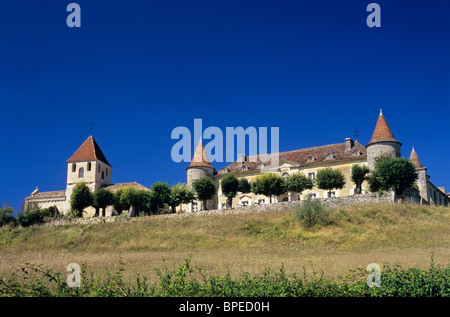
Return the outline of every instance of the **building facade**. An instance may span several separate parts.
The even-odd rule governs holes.
[[[340,170],[345,177],[346,185],[341,189],[332,191],[322,190],[315,187],[311,190],[306,190],[300,195],[288,192],[277,197],[272,197],[272,202],[302,200],[309,194],[314,198],[341,197],[355,194],[355,184],[350,180],[352,166],[356,164],[368,166],[373,171],[377,157],[388,155],[395,157],[401,157],[401,143],[396,140],[381,110],[370,142],[365,146],[350,138],[345,139],[345,142],[279,153],[279,167],[273,171],[284,178],[296,173],[301,173],[314,180],[319,170],[328,167]],[[258,176],[262,174],[262,169],[271,162],[264,163],[259,157],[247,157],[240,154],[236,161],[218,171],[213,168],[209,161],[201,140],[196,149],[191,163],[187,169],[187,184],[191,185],[195,179],[206,176],[213,180],[217,189],[217,193],[207,204],[208,209],[220,209],[227,208],[227,199],[221,191],[221,180],[225,175],[232,173],[238,178],[246,178],[250,183]],[[449,206],[449,195],[445,193],[445,187],[437,187],[430,182],[430,177],[426,172],[426,168],[421,164],[417,154],[413,148],[410,159],[416,167],[419,177],[417,181],[417,187],[420,193],[421,203],[443,206]],[[269,203],[270,198],[265,196],[252,193],[239,193],[233,200],[233,207],[248,205]],[[195,202],[185,208],[190,211],[195,211],[201,209],[200,202]],[[362,193],[368,192],[368,186],[365,181],[362,186]]]
[[[37,186],[30,196],[25,198],[25,207],[31,203],[36,203],[42,209],[55,206],[61,214],[66,214],[70,212],[70,199],[74,186],[80,182],[85,182],[92,192],[100,188],[105,188],[113,192],[122,187],[134,187],[138,189],[149,189],[135,182],[125,183],[111,184],[112,167],[101,150],[101,149],[91,134],[78,149],[67,161],[67,176],[66,189],[57,191],[41,192]],[[96,211],[92,206],[85,209],[85,216],[94,216]],[[114,212],[111,206],[106,209],[106,215],[109,216]]]

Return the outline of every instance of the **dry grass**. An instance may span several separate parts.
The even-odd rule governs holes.
[[[173,268],[184,261],[189,253],[193,254],[193,264],[212,274],[223,274],[229,271],[233,276],[244,272],[259,273],[268,267],[277,269],[283,263],[287,272],[303,273],[304,267],[308,275],[323,271],[326,276],[334,277],[346,274],[349,269],[364,268],[370,263],[396,263],[405,266],[429,267],[431,251],[435,252],[435,261],[444,266],[450,263],[450,208],[445,208],[390,204],[345,207],[334,209],[331,215],[332,225],[307,230],[293,220],[294,211],[273,212],[168,218],[153,217],[143,221],[129,221],[91,225],[79,225],[52,227],[35,227],[19,229],[0,229],[0,274],[25,263],[41,264],[62,272],[70,262],[87,263],[95,272],[105,272],[106,267],[116,270],[121,260],[126,263],[124,274],[132,279],[138,273],[149,277],[150,281],[156,281],[155,269]]]

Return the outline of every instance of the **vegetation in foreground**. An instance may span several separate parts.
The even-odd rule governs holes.
[[[442,268],[434,264],[432,255],[430,266],[427,270],[415,268],[405,269],[399,266],[391,266],[385,263],[381,272],[379,286],[369,286],[368,280],[372,280],[372,274],[360,268],[350,271],[346,276],[342,276],[337,279],[324,279],[322,273],[309,279],[304,273],[302,277],[297,274],[286,274],[283,264],[279,270],[266,269],[263,273],[253,275],[246,273],[233,279],[229,273],[222,276],[209,275],[200,268],[193,266],[190,255],[184,263],[174,270],[158,271],[159,283],[155,284],[148,284],[146,277],[138,275],[133,283],[125,282],[122,272],[123,266],[116,272],[107,272],[105,277],[88,271],[86,264],[82,267],[81,274],[80,287],[69,287],[64,274],[54,272],[41,266],[27,265],[20,267],[18,271],[2,277],[0,281],[0,296],[5,297],[162,297],[274,297],[426,297],[445,297],[450,295],[450,267]]]

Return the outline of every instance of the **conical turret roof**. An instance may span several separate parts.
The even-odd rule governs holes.
[[[416,168],[423,168],[423,166],[414,148],[415,147],[413,147],[409,160],[414,164]]]
[[[368,145],[373,143],[384,142],[393,142],[400,143],[395,138],[385,118],[380,110],[380,114],[378,118],[372,138]]]
[[[91,134],[84,142],[72,156],[67,162],[74,162],[83,161],[98,160],[110,166],[111,166],[104,155],[100,148],[95,140]]]
[[[195,151],[191,162],[188,168],[193,167],[206,167],[213,168],[208,159],[205,149],[201,140],[200,140]]]

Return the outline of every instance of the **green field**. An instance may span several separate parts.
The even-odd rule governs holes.
[[[202,275],[240,277],[245,273],[255,276],[270,268],[276,271],[282,267],[285,274],[298,274],[308,278],[322,276],[331,280],[346,275],[353,269],[365,269],[369,263],[400,265],[404,268],[430,268],[430,254],[434,253],[434,263],[446,268],[450,261],[450,208],[401,204],[377,204],[332,208],[329,225],[306,228],[294,220],[294,210],[251,213],[203,215],[184,217],[166,217],[154,216],[136,220],[123,220],[115,222],[86,225],[36,226],[25,228],[0,228],[0,274],[9,274],[27,263],[44,266],[56,272],[65,272],[68,263],[86,264],[91,272],[104,276],[109,272],[120,271],[125,281],[135,281],[137,275],[146,276],[150,285],[157,285],[161,280],[157,272],[175,270],[192,254],[190,262]]]

